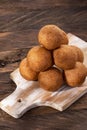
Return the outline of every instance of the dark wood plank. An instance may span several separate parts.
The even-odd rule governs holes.
[[[56,24],[68,33],[69,32],[73,33],[78,36],[87,41],[87,12],[87,4],[85,1],[81,2],[80,1],[78,2],[76,1],[75,3],[68,0],[66,1],[68,2],[63,3],[63,0],[58,2],[57,1],[53,2],[41,0],[43,1],[41,2],[37,0],[38,1],[33,2],[25,1],[25,4],[24,3],[24,1],[20,2],[21,1],[10,2],[12,1],[5,2],[1,2],[0,9],[1,13],[0,14],[0,50],[9,50],[12,48],[16,48],[25,47],[38,44],[38,40],[37,38],[38,32],[41,27],[46,24]],[[24,4],[24,6],[28,6],[27,8],[23,8],[23,5]],[[33,9],[33,5],[35,8],[37,9]],[[39,4],[36,4],[37,6],[34,5],[37,3]],[[3,46],[4,44],[5,46],[5,47]],[[39,6],[41,7],[36,7]],[[44,7],[45,6],[47,7]]]
[[[87,3],[87,1],[85,0],[81,1],[83,0],[75,0],[74,2],[69,0],[63,1],[65,0],[50,0],[52,1],[48,0],[34,0],[34,2],[31,1],[33,0],[0,0],[0,4],[7,8],[12,8],[10,9],[19,8],[21,10],[23,8],[25,9],[23,10],[28,9],[33,9],[31,10],[35,9],[39,9],[44,8],[42,9],[47,8],[51,8],[55,6],[85,6]]]
[[[87,118],[87,114],[86,110],[74,111],[66,111],[62,113],[61,113],[57,111],[52,110],[52,113],[45,113],[42,115],[43,114],[35,115],[33,109],[32,111],[32,115],[28,112],[20,119],[16,120],[18,119],[13,119],[13,118],[7,115],[2,111],[1,110],[0,119],[0,129],[2,128],[3,130],[7,129],[6,130],[10,129],[8,130],[14,130],[16,127],[16,130],[24,130],[22,129],[29,130],[38,129],[43,130],[47,128],[50,130],[74,130],[72,129],[82,130],[84,127],[84,130],[86,130],[86,126],[87,124],[86,120]],[[43,106],[42,111],[45,109],[45,112],[47,108],[45,108],[44,108]],[[3,118],[2,116],[3,114]],[[4,117],[5,115],[5,119]],[[39,111],[40,113],[40,110]]]
[[[67,33],[70,32],[80,37],[84,40],[87,41],[87,0],[74,0],[76,1],[68,0],[37,0],[31,1],[33,0],[0,0],[0,101],[14,91],[16,87],[14,83],[11,80],[9,76],[12,71],[18,67],[20,62],[26,55],[29,49],[33,46],[38,45],[38,40],[37,38],[39,29],[44,25],[47,24],[55,24],[57,25],[67,32]],[[0,130],[43,130],[47,128],[49,129],[47,130],[75,130],[73,129],[82,130],[86,130],[87,128],[87,94],[85,94],[81,99],[76,102],[64,112],[59,112],[51,108],[47,107],[39,107],[31,110],[26,113],[23,117],[19,119],[15,119],[6,114],[4,111],[0,110]]]

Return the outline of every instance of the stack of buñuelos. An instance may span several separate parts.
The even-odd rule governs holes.
[[[19,68],[21,75],[27,80],[34,80],[32,81],[38,80],[39,82],[40,87],[41,87],[46,90],[51,91],[55,91],[57,90],[65,83],[72,87],[80,86],[84,81],[87,75],[87,69],[83,63],[84,59],[84,57],[83,53],[80,48],[76,47],[77,46],[68,45],[68,38],[66,33],[58,27],[55,25],[46,25],[40,29],[38,36],[38,40],[40,44],[39,46],[36,46],[29,50],[28,54],[27,54],[26,58],[21,61]]]

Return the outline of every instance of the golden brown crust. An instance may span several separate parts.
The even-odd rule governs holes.
[[[66,70],[64,71],[66,82],[69,86],[73,87],[77,87],[81,85],[84,81],[87,75],[87,68],[84,66],[86,65],[84,65],[80,62],[76,62],[75,68],[74,68],[70,70]]]
[[[27,62],[27,58],[24,58],[21,62],[19,68],[20,74],[27,80],[37,80],[38,78],[38,73],[32,70],[29,66]]]
[[[70,69],[74,68],[77,58],[76,53],[75,55],[75,51],[73,51],[72,47],[67,45],[61,45],[61,47],[53,51],[54,62],[56,66],[64,70],[69,69]]]
[[[46,90],[51,91],[55,91],[59,88],[60,88],[63,83],[66,82],[68,85],[72,87],[79,86],[83,83],[87,75],[87,69],[82,63],[84,59],[84,56],[82,51],[78,47],[71,45],[67,45],[68,43],[68,38],[65,32],[55,25],[46,25],[40,29],[38,36],[39,44],[40,42],[41,46],[37,46],[32,48],[28,53],[26,58],[21,61],[19,68],[20,74],[27,80],[36,80],[38,79],[40,86],[41,87]],[[52,67],[54,63],[55,67]],[[65,81],[64,80],[65,78]]]
[[[48,71],[40,72],[38,78],[38,79],[40,86],[41,87],[46,90],[51,91],[55,91],[59,89],[63,83],[63,76],[61,71],[56,68],[53,67],[47,70]]]
[[[64,45],[68,45],[69,42],[67,34],[62,30],[61,31],[62,38],[61,41],[62,46],[64,43]]]
[[[77,61],[82,62],[84,61],[84,57],[83,53],[81,49],[75,46],[71,45],[73,50],[74,50],[77,56]]]
[[[28,53],[27,56],[27,60],[32,70],[37,71],[38,72],[43,71],[47,69],[53,65],[53,61],[51,52],[46,49],[45,48],[40,46],[35,46],[37,47],[33,47]]]
[[[39,43],[49,50],[52,50],[57,48],[60,47],[61,44],[68,44],[68,38],[65,32],[55,25],[47,25],[43,27],[42,27],[39,32],[38,37],[38,39]]]

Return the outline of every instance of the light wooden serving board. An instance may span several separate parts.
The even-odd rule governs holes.
[[[43,90],[45,89],[39,88],[39,86],[38,81],[28,81],[23,78],[20,74],[19,69],[16,69],[15,71],[10,74],[11,79],[15,82],[17,86],[15,91],[10,95],[6,98],[1,101],[0,104],[0,108],[6,112],[10,115],[16,118],[17,118],[21,117],[24,113],[30,109],[35,107],[38,106],[49,106],[58,110],[61,111],[65,110],[67,108],[78,99],[87,92],[87,78],[85,81],[82,85],[81,87],[69,88],[71,87],[66,86],[62,86],[58,91],[54,92],[50,92]],[[87,59],[86,61],[87,55],[87,43],[79,38],[69,33],[68,35],[69,39],[69,44],[71,44],[77,46],[81,48],[83,52],[85,57],[84,63],[87,67]]]

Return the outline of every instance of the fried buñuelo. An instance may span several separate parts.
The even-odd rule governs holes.
[[[38,37],[38,39],[39,43],[49,50],[52,50],[57,48],[60,47],[61,44],[68,44],[68,38],[65,32],[55,25],[47,25],[43,27],[42,27],[39,32]]]
[[[38,80],[41,88],[42,88],[49,91],[55,91],[59,89],[63,83],[63,76],[61,71],[56,68],[53,67],[43,72],[40,72],[38,76]]]
[[[81,49],[75,46],[71,45],[72,48],[75,52],[77,56],[77,61],[79,62],[83,62],[84,61],[84,57],[83,53]]]
[[[34,71],[30,68],[28,63],[27,62],[27,58],[24,58],[21,62],[19,68],[20,74],[27,80],[37,80],[38,78],[38,73]]]
[[[74,68],[77,58],[77,56],[75,52],[72,48],[71,46],[66,45],[62,45],[61,47],[53,51],[53,56],[55,65],[60,68],[64,70],[69,69],[70,69]]]
[[[51,52],[43,47],[39,46],[35,46],[37,47],[33,47],[28,53],[27,56],[27,60],[29,64],[29,65],[31,68],[33,70],[37,72],[44,71],[46,70],[53,65],[53,61]]]
[[[78,87],[79,86],[84,82],[87,75],[87,69],[84,64],[83,64],[80,62],[76,62],[75,68],[68,70],[64,70],[65,79],[67,84],[72,87]]]

